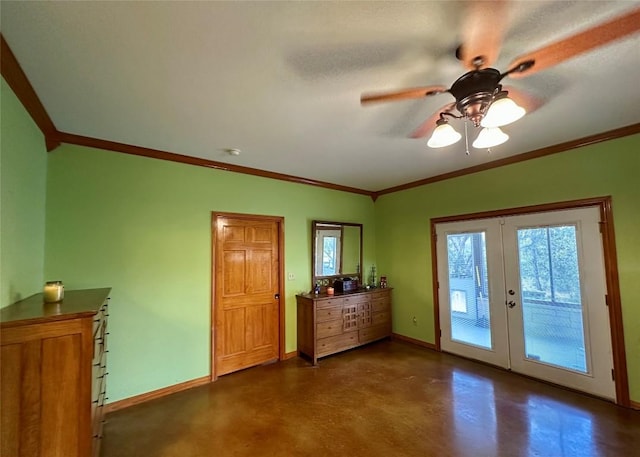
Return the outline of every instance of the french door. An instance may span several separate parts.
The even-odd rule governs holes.
[[[608,310],[606,304],[606,284],[602,243],[599,227],[600,212],[596,206],[578,209],[436,224],[437,244],[438,293],[441,330],[441,347],[445,351],[476,359],[544,380],[615,400],[615,384],[612,378],[613,362]]]

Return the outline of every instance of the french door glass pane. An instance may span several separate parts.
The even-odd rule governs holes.
[[[525,347],[525,356],[530,359],[584,373],[587,373],[582,307],[576,237],[576,227],[572,225],[556,226],[518,229],[518,250]]]
[[[487,267],[485,232],[475,233],[447,234],[450,310],[451,316],[451,340],[491,349],[492,345],[490,322]]]

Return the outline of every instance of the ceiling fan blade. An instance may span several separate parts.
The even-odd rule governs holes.
[[[505,29],[507,25],[506,17],[508,8],[507,1],[503,0],[495,1],[470,1],[464,22],[462,34],[461,59],[468,70],[490,67],[496,61],[499,54]],[[478,65],[478,58],[482,60]]]
[[[640,8],[636,8],[628,13],[543,47],[527,54],[517,57],[508,68],[515,68],[524,62],[531,60],[535,61],[534,65],[522,71],[515,71],[509,75],[514,78],[524,77],[558,64],[577,55],[599,47],[611,42],[640,31]]]
[[[524,108],[527,113],[531,113],[535,111],[539,108],[544,104],[543,100],[528,93],[512,86],[503,86],[504,90],[508,91],[508,97],[512,99],[516,104]]]
[[[422,138],[427,136],[434,130],[436,126],[436,122],[440,117],[440,113],[452,111],[455,107],[456,103],[454,102],[449,104],[445,105],[440,108],[431,116],[425,121],[411,134],[411,138]]]
[[[424,87],[412,88],[393,92],[379,93],[366,93],[361,95],[361,104],[364,104],[376,102],[383,102],[400,100],[420,98],[438,94],[445,92],[449,89],[444,86],[428,86]]]

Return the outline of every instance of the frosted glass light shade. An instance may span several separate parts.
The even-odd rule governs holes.
[[[456,131],[449,124],[445,123],[437,126],[427,144],[430,148],[436,148],[445,147],[455,143],[461,139],[461,134]]]
[[[493,102],[489,108],[486,114],[481,121],[481,126],[486,127],[498,127],[510,124],[521,118],[526,114],[526,110],[518,105],[511,99],[507,97],[503,97]]]
[[[488,148],[499,145],[505,142],[509,139],[509,136],[503,132],[497,127],[492,128],[483,128],[476,139],[473,143],[473,147],[481,149],[484,148]]]

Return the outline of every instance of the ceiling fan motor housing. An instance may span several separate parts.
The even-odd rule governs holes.
[[[503,76],[498,70],[491,68],[479,69],[468,72],[455,81],[449,91],[456,98],[456,107],[461,114],[471,120],[476,127],[479,126],[482,119],[493,100],[494,96],[501,90],[500,81]]]

